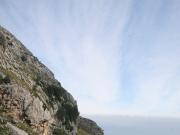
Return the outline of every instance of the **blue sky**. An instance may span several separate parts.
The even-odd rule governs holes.
[[[34,0],[28,1],[18,0],[14,1],[10,0],[0,0],[0,24],[10,31],[20,40],[44,63],[54,72],[55,76],[70,93],[74,96],[78,103],[81,114],[95,114],[153,116],[176,117],[180,117],[180,47],[180,2],[177,0],[87,0]]]

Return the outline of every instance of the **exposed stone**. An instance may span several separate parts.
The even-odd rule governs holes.
[[[102,129],[93,121],[86,118],[84,118],[80,116],[78,119],[78,128],[82,130],[83,130],[90,135],[103,135],[104,134]]]
[[[27,135],[29,134],[24,131],[18,128],[10,123],[7,123],[7,127],[9,128],[12,135]]]
[[[0,45],[0,116],[8,119],[11,123],[8,123],[8,127],[15,133],[18,132],[18,135],[23,135],[30,134],[34,131],[39,135],[52,135],[55,127],[60,129],[68,135],[77,135],[77,120],[79,114],[76,101],[71,94],[64,89],[58,81],[54,78],[54,74],[43,64],[18,40],[9,32],[5,29],[0,26],[0,34],[1,40]],[[26,133],[17,128],[18,123],[23,123]],[[32,129],[30,132],[28,128]],[[13,122],[14,125],[11,124]]]

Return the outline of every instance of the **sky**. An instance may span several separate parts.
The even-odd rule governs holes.
[[[31,0],[27,1],[23,0],[0,0],[0,24],[11,32],[50,69],[54,72],[56,78],[61,82],[62,86],[70,92],[77,101],[81,115],[118,115],[141,116],[178,117],[180,117],[180,47],[180,0]]]

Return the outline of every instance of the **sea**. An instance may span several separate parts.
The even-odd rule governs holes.
[[[178,118],[171,118],[153,117],[139,117],[121,116],[98,116],[92,115],[94,116],[87,116],[90,118],[95,121],[99,125],[103,128],[104,132],[105,135],[180,135],[180,119]]]

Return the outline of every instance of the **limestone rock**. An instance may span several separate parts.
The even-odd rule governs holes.
[[[5,28],[0,27],[0,116],[8,118],[16,124],[23,123],[23,126],[26,126],[27,130],[30,128],[39,135],[51,135],[56,128],[60,128],[64,130],[68,135],[75,135],[77,132],[76,120],[79,114],[76,102],[71,94],[66,91],[61,85],[54,77],[53,73],[43,64],[18,40],[9,32]]]
[[[79,116],[78,121],[78,128],[84,132],[86,132],[83,134],[92,135],[103,135],[104,134],[102,129],[93,121],[89,119],[81,117],[82,116]]]
[[[26,132],[14,126],[10,123],[7,123],[7,127],[9,128],[12,135],[28,135]]]
[[[71,94],[64,89],[58,81],[54,78],[54,74],[43,64],[18,40],[9,32],[7,30],[0,26],[0,117],[6,118],[9,123],[7,125],[12,131],[13,129],[14,135],[17,131],[17,135],[27,135],[25,134],[34,135],[56,135],[62,133],[65,135],[77,135],[77,121],[79,113],[76,101]],[[2,129],[6,129],[5,125],[3,125]],[[24,131],[21,131],[22,127]],[[15,125],[9,124],[11,123]],[[1,122],[0,127],[1,129]]]

